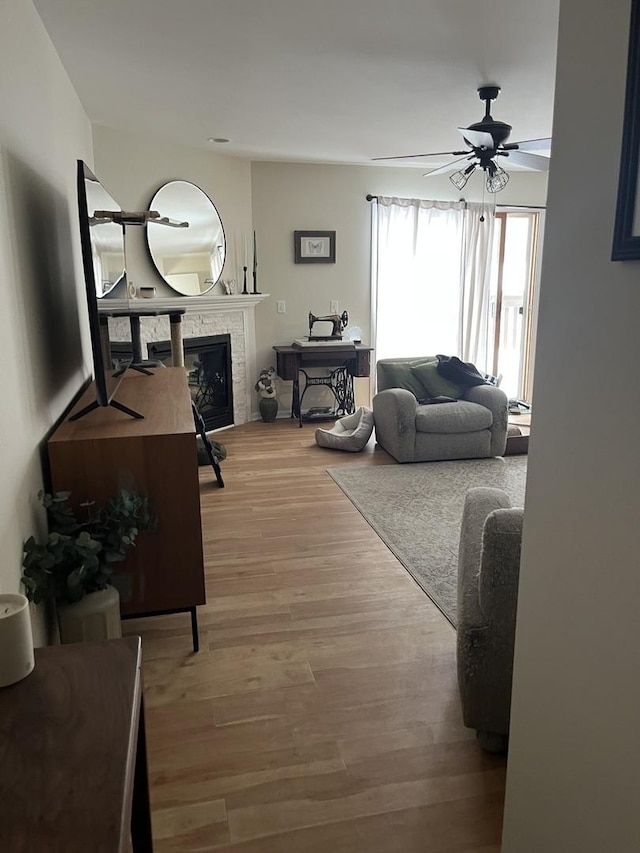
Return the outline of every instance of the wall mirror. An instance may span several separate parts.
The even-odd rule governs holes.
[[[226,252],[226,243],[222,222],[214,203],[199,187],[187,181],[177,180],[165,184],[154,194],[148,209],[160,212],[162,217],[188,222],[188,228],[168,228],[148,220],[146,226],[147,245],[153,262],[159,274],[170,287],[182,295],[201,295],[211,289],[220,278],[224,264]]]
[[[86,170],[84,179],[90,230],[91,248],[96,294],[99,299],[109,293],[123,278],[125,274],[124,235],[122,225],[102,219],[97,221],[93,213],[97,210],[120,211],[120,206],[93,175],[88,174]]]

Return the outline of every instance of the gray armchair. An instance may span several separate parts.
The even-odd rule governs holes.
[[[509,496],[500,489],[481,487],[469,489],[466,496],[462,521],[458,564],[457,669],[464,724],[477,730],[479,743],[487,751],[498,752],[506,750],[509,728],[514,643],[522,532],[523,508],[511,508]]]
[[[409,368],[437,359],[425,357],[413,359],[383,359],[377,362],[377,394],[372,398],[377,442],[400,463],[500,456],[504,453],[506,445],[508,410],[506,394],[494,385],[483,385],[467,388],[461,398],[451,403],[420,405],[417,400],[420,391],[395,386],[394,372],[398,365],[405,365]]]

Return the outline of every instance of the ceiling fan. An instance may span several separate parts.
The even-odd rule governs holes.
[[[479,168],[485,172],[487,190],[493,194],[505,188],[510,176],[500,164],[499,158],[506,157],[512,164],[540,171],[548,171],[550,158],[529,152],[551,149],[551,138],[545,138],[507,143],[512,127],[506,123],[494,120],[490,113],[490,105],[499,95],[500,87],[494,85],[479,87],[477,91],[480,99],[485,102],[485,114],[482,120],[465,127],[458,128],[467,146],[467,150],[373,158],[373,160],[415,159],[438,156],[454,156],[458,159],[430,171],[425,176],[443,174],[450,171],[463,161],[468,161],[468,165],[461,168],[450,176],[450,181],[461,191],[473,173]]]

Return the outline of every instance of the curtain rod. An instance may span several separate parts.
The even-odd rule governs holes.
[[[546,210],[546,206],[534,205],[527,205],[505,204],[499,204],[495,206],[498,208],[503,207],[515,209],[536,210]]]
[[[546,210],[546,206],[532,205],[503,204],[496,204],[496,208],[503,207],[511,208],[515,209],[538,210]],[[378,200],[379,196],[372,194],[366,194],[366,200],[370,202]],[[465,199],[461,199],[458,201],[466,201]]]

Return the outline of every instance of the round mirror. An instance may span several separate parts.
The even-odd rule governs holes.
[[[84,180],[94,273],[96,296],[101,298],[110,292],[124,278],[125,270],[124,237],[123,226],[102,218],[95,218],[95,211],[120,211],[120,207],[95,177],[85,168]]]
[[[184,295],[200,295],[211,289],[220,278],[225,261],[226,243],[221,219],[213,202],[198,186],[186,181],[172,181],[159,188],[150,203],[150,210],[157,211],[162,219],[168,218],[169,224],[148,220],[146,227],[147,243],[152,260],[159,274],[174,290]]]

